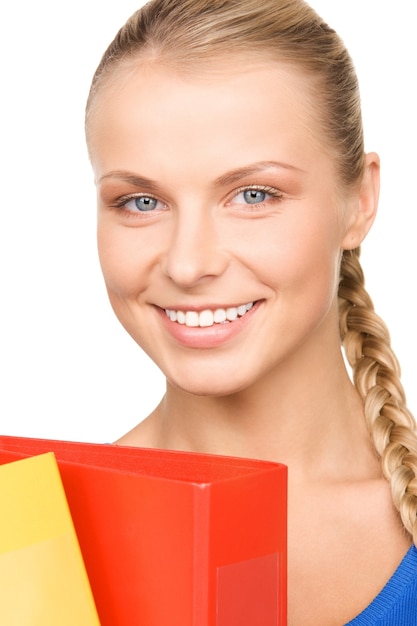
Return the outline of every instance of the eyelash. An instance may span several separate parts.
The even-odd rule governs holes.
[[[138,199],[139,198],[147,198],[154,199],[160,202],[157,198],[149,194],[140,193],[136,194],[128,194],[121,197],[117,199],[114,203],[110,205],[110,207],[119,210],[124,210],[125,206],[129,201]],[[137,212],[125,209],[127,213],[132,213],[133,215]],[[141,213],[139,210],[137,213]],[[146,211],[142,212],[146,214]]]
[[[233,199],[239,195],[247,191],[259,191],[271,196],[272,201],[280,201],[285,195],[277,189],[266,185],[259,185],[255,184],[243,186],[233,191],[231,198],[227,203],[229,205],[238,204],[240,203],[233,203]],[[122,211],[129,216],[133,217],[142,214],[142,218],[147,212],[145,211],[132,211],[126,209],[126,205],[129,201],[141,198],[151,198],[161,202],[159,199],[148,194],[138,193],[140,194],[127,194],[117,199],[111,206],[109,207],[118,211]],[[245,206],[250,208],[253,212],[260,208],[264,208],[264,206],[268,200],[256,203],[246,203]],[[149,217],[154,211],[149,211]]]
[[[260,207],[264,208],[264,206],[268,201],[278,201],[283,200],[284,194],[276,188],[265,185],[259,185],[255,184],[253,185],[246,185],[233,191],[233,195],[231,199],[227,204],[233,204],[233,199],[239,195],[247,191],[255,191],[262,192],[272,197],[271,198],[254,204],[246,203],[245,206],[250,207],[253,211]]]

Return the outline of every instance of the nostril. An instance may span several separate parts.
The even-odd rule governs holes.
[[[189,288],[205,280],[221,275],[227,264],[224,256],[217,251],[206,241],[204,245],[197,243],[192,246],[179,243],[170,249],[165,259],[164,268],[166,275],[174,282],[184,288]]]

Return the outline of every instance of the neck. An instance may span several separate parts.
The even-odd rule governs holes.
[[[153,445],[157,447],[271,460],[284,463],[292,468],[292,475],[295,480],[319,479],[332,474],[337,466],[337,476],[352,476],[352,472],[363,472],[363,468],[358,468],[357,457],[365,458],[367,463],[372,462],[373,452],[365,426],[361,399],[350,381],[341,355],[336,359],[330,359],[331,367],[305,367],[304,373],[300,368],[300,363],[294,364],[295,370],[287,363],[284,371],[262,380],[244,391],[225,397],[202,397],[193,395],[168,385],[165,397],[151,417],[153,428]]]

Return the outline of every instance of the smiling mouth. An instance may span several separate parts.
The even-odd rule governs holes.
[[[210,327],[216,324],[223,324],[230,323],[244,316],[253,306],[255,302],[251,302],[236,307],[218,308],[213,310],[207,309],[200,311],[193,311],[165,309],[165,313],[169,319],[173,322],[184,325],[188,327]]]

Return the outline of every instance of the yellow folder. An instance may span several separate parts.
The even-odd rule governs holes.
[[[0,626],[100,626],[92,594],[55,457],[53,453],[46,453],[0,466]]]

